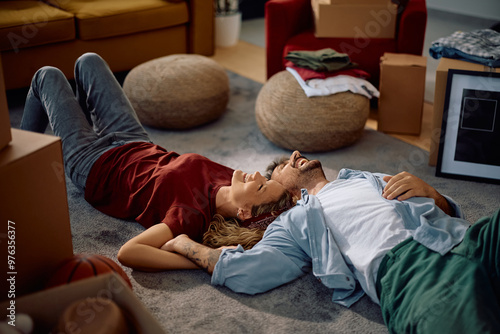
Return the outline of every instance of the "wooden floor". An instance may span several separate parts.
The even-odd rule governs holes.
[[[217,48],[212,58],[228,70],[253,80],[260,83],[265,83],[266,79],[265,58],[265,49],[261,47],[242,41],[240,41],[237,45],[225,48]],[[425,102],[423,113],[422,130],[420,136],[390,134],[392,136],[428,151],[430,148],[430,140],[432,120],[432,105]],[[373,109],[367,122],[367,126],[373,129],[377,129],[377,111]]]

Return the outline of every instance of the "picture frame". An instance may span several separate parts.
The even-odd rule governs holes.
[[[500,73],[458,70],[450,69],[448,73],[445,101],[436,172],[436,176],[475,181],[500,184]]]

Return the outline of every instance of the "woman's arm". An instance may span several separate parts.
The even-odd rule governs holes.
[[[120,249],[117,257],[120,263],[131,268],[142,271],[158,271],[178,269],[200,269],[192,261],[179,254],[167,251],[161,248],[165,243],[173,238],[173,234],[168,226],[162,222],[149,228],[140,234],[126,242]]]
[[[185,256],[212,275],[211,284],[216,285],[223,285],[234,291],[249,294],[255,294],[264,292],[289,282],[305,274],[301,268],[310,267],[309,258],[293,257],[298,254],[304,254],[300,248],[296,249],[290,245],[280,248],[279,243],[275,247],[271,246],[276,239],[269,240],[267,245],[261,245],[245,251],[241,246],[233,250],[223,252],[219,249],[213,249],[192,241],[187,235],[180,235],[166,243],[165,248]]]

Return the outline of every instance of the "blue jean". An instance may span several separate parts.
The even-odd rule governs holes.
[[[106,63],[101,57],[93,53],[86,53],[76,61],[75,68],[76,96],[71,86],[63,74],[59,69],[47,66],[38,70],[34,76],[27,97],[20,129],[44,133],[49,122],[55,135],[61,137],[64,164],[66,174],[79,189],[84,191],[87,177],[94,163],[104,152],[124,144],[137,141],[150,142],[149,136],[140,123],[134,110],[124,92]]]

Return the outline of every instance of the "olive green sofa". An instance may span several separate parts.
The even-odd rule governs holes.
[[[29,86],[32,77],[38,68],[47,65],[55,66],[61,69],[69,79],[73,78],[73,64],[77,57],[86,52],[97,52],[107,61],[114,72],[126,71],[145,61],[170,54],[189,53],[210,56],[214,51],[214,12],[212,0],[59,0],[31,1],[11,0],[0,2],[0,46],[6,90]]]

